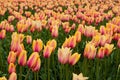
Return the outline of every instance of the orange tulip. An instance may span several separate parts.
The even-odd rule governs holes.
[[[24,50],[22,50],[22,51],[18,57],[18,64],[22,66],[25,66],[27,61],[27,52]]]
[[[106,34],[106,30],[105,26],[100,26],[100,33],[103,34],[101,35]]]
[[[61,64],[65,64],[68,63],[69,59],[70,56],[72,51],[71,52],[70,48],[65,47],[64,49],[62,46],[61,50],[59,47],[58,52],[58,59]]]
[[[8,72],[11,74],[12,72],[16,72],[16,66],[12,63],[9,64]]]
[[[36,39],[38,40],[33,40],[32,48],[34,52],[40,52],[41,51],[43,47],[43,43],[41,39]]]
[[[103,58],[105,55],[105,49],[106,48],[102,47],[98,50],[97,57],[99,58]]]
[[[34,68],[37,61],[39,57],[39,56],[38,52],[33,52],[30,56],[27,62],[28,67],[30,68]]]
[[[85,26],[84,35],[87,37],[93,37],[95,34],[95,27],[89,26]]]
[[[4,39],[6,35],[6,30],[1,30],[0,35],[0,39]]]
[[[32,37],[28,35],[27,34],[26,39],[27,44],[30,44],[32,41]]]
[[[80,42],[81,40],[81,32],[77,31],[75,32],[76,42]]]
[[[91,43],[87,43],[84,50],[84,56],[88,58],[89,59],[94,59],[96,55],[96,50],[95,46]]]
[[[47,45],[51,46],[53,49],[52,51],[54,51],[57,45],[57,43],[55,39],[51,40],[50,39],[47,43]]]
[[[106,56],[110,55],[114,48],[114,44],[108,44],[106,43],[104,47],[105,47],[105,55],[108,55]]]
[[[68,43],[68,47],[73,48],[76,46],[76,36],[73,36],[69,38]]]
[[[53,37],[58,37],[58,26],[54,26],[56,27],[52,28],[52,32],[51,33]]]
[[[8,64],[13,63],[15,63],[16,59],[16,53],[15,53],[12,51],[10,51],[7,59],[8,63]]]
[[[52,52],[53,49],[54,48],[48,45],[46,46],[44,46],[43,55],[45,58],[49,58]]]
[[[72,54],[69,58],[69,64],[71,65],[75,65],[79,60],[81,55],[77,53]]]
[[[35,65],[36,66],[32,68],[33,73],[34,72],[39,71],[41,65],[41,61],[39,57]]]
[[[9,80],[17,80],[17,74],[14,72],[12,72],[9,77]]]

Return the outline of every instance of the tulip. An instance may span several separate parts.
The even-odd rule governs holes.
[[[4,39],[6,35],[6,30],[1,30],[0,35],[0,39]]]
[[[100,26],[100,33],[103,34],[101,35],[106,34],[106,30],[105,26]]]
[[[107,40],[107,37],[105,35],[101,35],[100,40],[100,45],[103,46],[104,46]]]
[[[78,61],[79,60],[81,55],[77,53],[72,54],[69,58],[69,64],[71,65],[75,65]]]
[[[52,47],[48,45],[46,46],[44,46],[43,55],[45,58],[51,57],[50,56],[52,52],[53,48],[54,47]]]
[[[68,47],[73,48],[76,46],[76,36],[73,36],[69,38],[68,43]]]
[[[5,76],[4,77],[0,77],[0,80],[7,80]]]
[[[9,80],[17,80],[17,74],[14,72],[12,72],[9,77]]]
[[[27,44],[30,44],[32,41],[32,37],[28,35],[27,34],[26,39]]]
[[[114,44],[108,44],[106,43],[104,47],[105,47],[105,55],[108,55],[106,56],[110,55],[110,54],[113,50],[114,48]]]
[[[77,74],[73,73],[73,79],[71,80],[88,80],[88,77],[84,77],[82,73],[81,72],[78,76]]]
[[[54,26],[56,27],[52,28],[52,32],[51,33],[53,37],[58,37],[58,26]]]
[[[57,43],[55,39],[51,40],[50,39],[47,43],[47,45],[51,46],[53,49],[52,51],[54,51],[57,45]]]
[[[76,42],[80,42],[81,40],[81,32],[77,31],[75,32]]]
[[[38,52],[33,52],[30,56],[27,62],[28,67],[30,68],[34,68],[37,61],[39,57],[39,56]]]
[[[59,47],[58,52],[58,59],[61,64],[65,64],[68,63],[69,59],[69,55],[70,57],[72,50],[71,52],[70,48],[65,47],[64,49],[62,46],[61,50]]]
[[[22,50],[22,51],[18,57],[18,64],[22,66],[25,66],[27,61],[27,52],[24,50]]]
[[[120,48],[120,38],[117,43],[118,48]]]
[[[39,71],[41,65],[41,61],[39,57],[35,65],[36,66],[32,68],[33,73],[34,72]]]
[[[89,26],[85,26],[84,36],[85,35],[87,37],[93,37],[95,34],[95,27]]]
[[[102,47],[98,50],[97,57],[99,58],[103,58],[105,55],[105,49],[106,48]]]
[[[32,48],[34,52],[40,52],[41,51],[43,47],[43,43],[41,39],[36,39],[38,40],[33,40]]]
[[[101,35],[96,35],[95,37],[94,35],[91,42],[96,46],[98,46],[100,42]]]
[[[87,43],[84,50],[84,56],[88,58],[89,59],[94,59],[96,55],[96,50],[95,46],[91,43]]]
[[[8,72],[11,74],[12,72],[16,72],[16,68],[15,70],[16,66],[12,63],[9,64]]]
[[[15,63],[16,59],[16,53],[15,53],[12,51],[10,51],[7,59],[8,63],[8,64],[13,63]]]
[[[65,41],[62,46],[63,47],[68,47],[69,45],[68,46],[69,39],[67,37]]]

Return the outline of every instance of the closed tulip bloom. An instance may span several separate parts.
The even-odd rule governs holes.
[[[11,74],[12,72],[16,72],[16,66],[12,63],[9,64],[8,72]]]
[[[72,54],[69,58],[69,64],[71,65],[75,65],[79,60],[81,55],[77,53]]]
[[[114,44],[108,44],[106,43],[104,47],[105,47],[105,55],[108,55],[106,56],[110,55],[114,48]]]
[[[49,58],[52,52],[53,49],[54,48],[48,45],[46,46],[44,46],[43,55],[45,58]]]
[[[69,39],[67,37],[62,46],[63,47],[68,47],[69,46],[68,42],[69,44]]]
[[[12,72],[9,77],[9,80],[17,80],[17,74],[14,72]]]
[[[95,37],[94,35],[91,42],[96,46],[98,46],[100,42],[101,35],[96,35]]]
[[[93,37],[95,34],[95,27],[89,26],[85,26],[84,35],[87,37]]]
[[[102,47],[98,50],[97,57],[98,58],[103,58],[105,55],[105,49],[106,48]]]
[[[106,34],[106,30],[105,26],[100,26],[100,33],[103,34],[101,35]]]
[[[16,59],[16,53],[15,53],[12,51],[10,51],[7,59],[8,63],[8,64],[13,63],[15,63]]]
[[[58,37],[58,27],[56,25],[53,29],[52,27],[52,32],[51,33],[53,37]]]
[[[47,43],[47,45],[51,46],[52,48],[53,46],[53,51],[54,51],[57,45],[57,43],[55,39],[51,39],[53,40],[49,40]]]
[[[84,56],[88,58],[89,59],[94,59],[96,55],[96,50],[95,46],[91,43],[87,43],[84,50]]]
[[[120,48],[120,38],[117,43],[118,48]]]
[[[72,36],[71,38],[70,36],[68,43],[68,47],[73,48],[76,46],[76,36]]]
[[[25,66],[27,61],[27,52],[24,50],[22,50],[22,51],[18,57],[18,64],[22,66]]]
[[[75,32],[76,42],[80,42],[81,40],[81,32],[77,31]]]
[[[4,77],[0,77],[0,80],[7,80],[5,76]]]
[[[35,72],[40,70],[41,62],[40,58],[39,57],[36,63],[34,68],[32,68],[32,71]]]
[[[28,67],[31,68],[35,67],[35,65],[39,57],[39,56],[38,52],[33,52],[30,56],[27,62]]]
[[[27,44],[30,44],[32,41],[32,37],[28,35],[27,34],[26,39]]]
[[[6,35],[6,30],[1,30],[0,35],[0,39],[4,39]]]
[[[70,48],[65,47],[64,49],[62,46],[61,50],[59,47],[58,52],[58,59],[61,64],[65,64],[68,63],[69,59],[70,56],[72,51],[71,52]]]
[[[41,51],[43,47],[43,43],[41,39],[36,39],[38,40],[33,40],[32,48],[34,52],[40,52]]]
[[[105,35],[101,35],[100,40],[100,46],[104,46],[107,40],[107,37]]]

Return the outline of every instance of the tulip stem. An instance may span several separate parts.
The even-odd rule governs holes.
[[[25,75],[25,80],[27,80],[28,77],[30,72],[30,68],[27,72],[26,77]]]
[[[36,72],[34,72],[34,80],[36,80]]]
[[[19,80],[22,80],[22,66],[20,66],[20,71]]]
[[[56,76],[56,72],[54,59],[54,54],[53,54],[52,58],[53,62],[52,60],[53,64],[54,65],[52,65],[54,70],[55,78],[55,80],[57,79]]]
[[[68,76],[69,74],[68,69],[68,65],[67,63],[65,67],[66,69],[66,80],[68,80]]]
[[[99,80],[99,60],[97,58],[96,62],[97,66],[96,64],[96,80]]]
[[[50,80],[50,74],[49,70],[50,66],[50,58],[48,58],[48,80]]]
[[[38,71],[37,73],[37,80],[39,80]]]
[[[60,80],[62,80],[62,65],[61,63],[60,70]]]

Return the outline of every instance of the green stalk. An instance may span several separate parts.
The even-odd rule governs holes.
[[[49,70],[50,66],[50,58],[48,58],[48,80],[50,80],[50,74]]]
[[[68,78],[69,73],[68,70],[68,64],[65,65],[66,75],[66,80],[70,80]]]
[[[36,72],[34,72],[34,80],[36,80]]]
[[[47,70],[46,65],[47,67],[47,62],[45,58],[45,65],[44,63],[45,71],[46,76],[47,74]],[[47,80],[47,78],[45,79]]]
[[[22,80],[22,66],[20,66],[20,71],[19,80]]]
[[[54,54],[53,54],[52,58],[53,62],[52,60],[53,64],[54,65],[52,65],[54,70],[55,80],[58,78],[56,78],[56,74],[55,63],[54,58]]]
[[[60,70],[60,80],[62,80],[62,65],[61,63]]]
[[[27,72],[26,77],[25,75],[25,80],[29,80],[27,79],[28,77],[30,72],[30,68]]]
[[[84,58],[83,65],[83,72],[86,76],[87,72],[87,60],[88,59]]]
[[[37,80],[39,80],[38,71],[37,73]]]
[[[99,80],[99,61],[100,60],[96,59],[96,80]]]
[[[119,73],[120,65],[118,65],[117,75],[116,76],[116,80],[118,80],[119,77]]]

